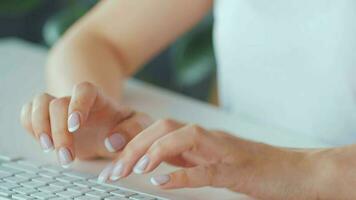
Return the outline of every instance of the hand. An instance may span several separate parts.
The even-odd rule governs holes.
[[[293,194],[296,199],[304,199],[302,195],[312,195],[317,194],[301,193],[304,189],[311,191],[315,187],[312,183],[312,165],[305,152],[300,152],[271,146],[241,139],[219,131],[208,131],[196,125],[188,125],[171,120],[162,120],[155,123],[143,131],[128,143],[117,159],[103,170],[99,176],[99,181],[103,182],[109,180],[114,181],[127,176],[133,171],[138,174],[151,172],[161,163],[165,161],[184,168],[169,174],[150,178],[152,183],[164,189],[211,186],[225,188],[263,199],[293,199]]]
[[[72,96],[57,98],[47,94],[42,94],[37,96],[30,102],[23,106],[21,114],[21,120],[22,124],[39,142],[45,152],[55,149],[57,152],[59,161],[62,166],[67,167],[75,158],[86,159],[96,157],[113,157],[114,153],[124,147],[128,141],[145,128],[151,123],[151,119],[147,115],[140,113],[135,113],[127,107],[120,105],[101,92],[101,90],[92,84],[87,82],[83,82],[75,86],[73,91]]]

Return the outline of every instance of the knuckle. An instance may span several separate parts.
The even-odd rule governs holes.
[[[166,118],[168,119],[162,119],[157,122],[157,124],[161,127],[166,130],[169,130],[175,127],[176,126],[176,122],[174,120],[170,119]]]
[[[206,135],[206,131],[201,126],[194,124],[188,126],[190,131],[191,131],[195,139],[199,140],[205,136]]]
[[[125,147],[124,154],[123,152],[124,157],[130,158],[135,157],[138,153],[138,147],[135,145],[131,143],[130,143]]]
[[[208,166],[203,166],[206,173],[209,186],[213,186],[215,182],[215,177],[217,173],[217,167],[215,165],[212,165]]]
[[[62,97],[62,98],[53,99],[50,103],[50,108],[60,108],[66,106],[68,103],[68,99],[66,97]]]
[[[49,100],[51,97],[48,93],[40,93],[42,94],[37,94],[34,98],[33,100],[34,104],[40,104]]]
[[[36,97],[40,100],[45,100],[49,98],[51,96],[47,93],[42,93],[40,94]]]
[[[90,82],[86,81],[79,83],[75,86],[76,90],[82,90],[87,91],[94,90],[96,88],[94,84]]]
[[[160,157],[164,154],[163,153],[168,151],[168,149],[166,145],[161,141],[157,141],[153,143],[152,148],[149,153],[155,157]]]
[[[180,180],[181,184],[184,185],[188,186],[188,188],[191,184],[188,174],[186,171],[187,170],[182,170],[181,173],[178,174],[178,180]]]

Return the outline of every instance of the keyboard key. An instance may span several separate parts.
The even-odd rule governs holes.
[[[49,200],[67,200],[67,198],[59,197],[54,197],[56,198],[52,198]]]
[[[37,192],[37,190],[32,188],[24,187],[17,187],[19,188],[14,188],[13,191],[20,194],[27,195]]]
[[[58,177],[55,179],[63,182],[65,182],[72,183],[76,181],[80,181],[81,179],[73,177],[65,176],[67,175],[63,175]]]
[[[103,185],[96,184],[98,185],[95,185],[91,186],[92,189],[104,192],[110,192],[115,190],[117,189],[109,186]]]
[[[111,197],[107,197],[103,200],[129,200],[127,198],[123,197],[113,196],[109,196]]]
[[[56,198],[52,198],[49,200],[67,200],[67,198],[59,197],[54,197]]]
[[[19,200],[33,200],[36,199],[28,195],[18,194],[13,194],[12,197],[12,199]]]
[[[32,181],[40,182],[43,183],[48,184],[54,182],[55,182],[55,180],[51,178],[43,177],[39,177],[37,178],[33,178]]]
[[[125,197],[129,197],[136,194],[136,193],[130,191],[124,190],[115,190],[109,193],[115,195],[113,196]]]
[[[55,178],[61,176],[61,174],[49,171],[42,171],[38,173],[38,175],[49,178]]]
[[[74,200],[100,200],[103,198],[97,197],[83,196],[78,197],[74,198]]]
[[[36,173],[40,171],[41,170],[35,167],[24,165],[17,163],[4,163],[2,166],[15,169],[23,171]]]
[[[0,160],[3,161],[11,162],[12,161],[16,161],[21,159],[22,158],[17,156],[11,155],[0,155]]]
[[[63,172],[63,174],[68,176],[71,177],[82,179],[90,179],[95,177],[95,176],[90,174],[84,173],[73,171],[66,171],[68,172]]]
[[[99,191],[89,191],[91,192],[87,192],[86,195],[91,197],[104,198],[110,196],[112,196],[108,193]]]
[[[82,193],[73,191],[64,191],[56,193],[57,195],[65,198],[73,198],[77,197],[82,196]]]
[[[130,196],[129,199],[136,200],[155,200],[156,198],[141,194],[135,194],[137,195]]]
[[[19,185],[21,185],[25,187],[36,188],[41,187],[46,185],[46,183],[39,182],[33,181],[27,181],[29,182],[24,182]]]
[[[86,187],[77,186],[73,186],[66,189],[69,191],[72,191],[79,192],[83,194],[92,190]]]
[[[34,167],[36,168],[40,168],[41,164],[42,166],[43,164],[38,162],[26,160],[20,160],[16,162],[22,165]]]
[[[57,197],[56,195],[50,193],[44,192],[39,192],[31,194],[31,196],[39,199],[44,200],[52,198]]]
[[[85,187],[83,186],[87,187],[90,187],[94,185],[98,185],[95,183],[94,183],[84,180],[80,181],[74,182],[74,184],[80,186]]]
[[[29,173],[28,172],[24,173],[16,174],[15,177],[19,177],[23,178],[30,179],[38,177],[38,175],[34,173]]]
[[[0,166],[0,172],[6,172],[12,174],[24,173],[23,172],[23,171],[15,169],[2,166]]]
[[[16,192],[13,192],[9,190],[4,189],[0,189],[0,196],[8,197],[12,197],[10,196]]]
[[[71,187],[73,187],[73,184],[64,182],[56,181],[51,183],[48,185],[55,186],[65,189]]]
[[[39,187],[38,190],[44,192],[54,193],[58,192],[63,191],[63,188],[55,186],[42,186],[44,187]]]
[[[9,190],[13,189],[14,188],[20,187],[20,185],[12,183],[4,182],[0,182],[0,189]]]
[[[58,173],[60,173],[66,171],[66,170],[58,166],[48,165],[43,165],[45,166],[41,166],[41,170],[42,169],[53,172]]]
[[[12,174],[7,172],[4,172],[0,171],[0,179],[12,176]]]
[[[10,177],[9,177],[2,179],[5,181],[11,183],[17,183],[15,184],[25,182],[29,180],[30,179],[14,176]]]

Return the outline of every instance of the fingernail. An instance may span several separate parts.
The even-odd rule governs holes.
[[[148,156],[146,155],[144,155],[137,163],[134,168],[134,170],[133,168],[134,173],[138,174],[142,174],[147,166],[150,160]]]
[[[106,148],[109,152],[115,152],[120,149],[125,145],[125,139],[121,134],[115,133],[105,139],[104,143]]]
[[[68,131],[72,133],[79,129],[80,125],[80,116],[79,112],[74,112],[72,113],[71,113],[68,119]]]
[[[41,146],[44,152],[47,153],[53,150],[54,149],[53,144],[51,140],[47,134],[46,133],[42,133],[41,135],[40,133],[39,139]]]
[[[99,175],[97,181],[99,183],[105,183],[108,179],[113,168],[113,164],[112,163],[110,164],[104,168],[100,174]]]
[[[67,148],[63,147],[61,147],[58,151],[58,153],[59,161],[62,167],[64,168],[68,168],[72,162],[73,160],[72,156],[70,152]]]
[[[122,172],[124,168],[124,165],[122,161],[120,159],[115,165],[112,171],[111,177],[109,178],[113,181],[116,181],[120,179],[121,177]]]
[[[170,180],[170,176],[168,175],[161,175],[153,177],[150,180],[153,185],[157,186],[162,185],[166,183]]]

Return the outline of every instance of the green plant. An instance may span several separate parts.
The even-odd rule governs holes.
[[[192,30],[177,40],[172,47],[173,70],[174,72],[175,83],[177,90],[199,99],[207,100],[215,73],[216,69],[216,65],[215,60],[212,42],[213,16],[209,15]]]
[[[92,0],[80,1],[70,0],[66,7],[66,8],[61,10],[50,17],[46,22],[43,28],[43,37],[45,42],[48,46],[52,46],[60,37],[71,25],[88,11],[96,2],[96,0]]]
[[[44,0],[1,0],[0,7],[0,15],[1,15],[9,17],[14,17],[16,16],[25,14],[31,11],[40,5],[43,1]]]

